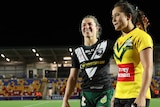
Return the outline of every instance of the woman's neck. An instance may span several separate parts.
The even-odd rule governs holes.
[[[127,29],[122,30],[122,35],[124,36],[136,28],[136,26],[132,25],[132,26],[125,28]]]
[[[91,46],[95,44],[98,40],[97,38],[85,38],[84,43],[85,46]]]

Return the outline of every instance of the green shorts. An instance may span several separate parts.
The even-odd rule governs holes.
[[[114,92],[114,89],[109,89],[111,90],[108,90],[100,92],[89,92],[83,91],[81,92],[81,96],[80,103],[81,107],[108,107],[112,106],[109,104],[111,104],[111,100]]]

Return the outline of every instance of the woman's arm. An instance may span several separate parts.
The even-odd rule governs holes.
[[[151,48],[147,48],[143,50],[140,52],[140,57],[144,70],[142,80],[142,84],[139,94],[138,98],[135,100],[135,103],[139,106],[145,106],[146,102],[145,104],[146,99],[146,95],[147,91],[150,86],[153,72],[153,49]]]
[[[65,95],[64,95],[62,107],[70,107],[68,102],[69,98],[74,90],[77,82],[77,78],[79,73],[79,69],[75,68],[71,68],[70,70],[70,74],[68,79],[67,82],[65,91]]]

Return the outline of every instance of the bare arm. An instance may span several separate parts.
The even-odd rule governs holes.
[[[111,107],[114,107],[114,103],[115,97],[116,89],[115,87],[114,93],[111,100]]]
[[[68,101],[69,98],[74,90],[74,89],[76,85],[77,79],[79,72],[78,73],[79,70],[75,68],[71,68],[70,70],[70,74],[68,79],[67,82],[65,91],[65,95],[64,95],[62,107],[70,107]]]
[[[142,64],[144,68],[144,70],[142,80],[142,84],[139,94],[138,98],[135,100],[135,103],[139,106],[137,107],[141,106],[145,106],[146,102],[145,104],[146,99],[146,95],[147,91],[150,86],[153,72],[153,50],[152,48],[148,48],[146,49],[141,51],[140,53],[140,57]]]

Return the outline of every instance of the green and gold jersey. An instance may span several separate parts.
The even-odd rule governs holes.
[[[113,46],[114,52],[114,58],[118,67],[117,83],[116,88],[116,93],[115,97],[118,98],[136,98],[138,95],[142,82],[142,78],[143,68],[140,59],[140,52],[144,49],[150,47],[152,48],[153,46],[153,42],[151,36],[142,30],[138,29],[140,28],[135,28],[135,29],[126,35],[124,36],[120,36],[115,43],[114,48]],[[149,88],[146,97],[147,98],[151,98],[150,91],[150,89]]]

